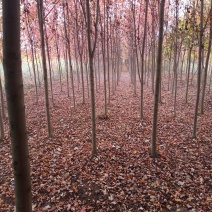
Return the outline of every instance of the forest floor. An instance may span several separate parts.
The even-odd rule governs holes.
[[[74,111],[72,98],[67,97],[65,81],[61,92],[58,80],[54,82],[54,108],[51,103],[51,115],[54,134],[54,138],[47,138],[47,128],[46,124],[43,89],[39,87],[39,101],[36,105],[34,88],[28,88],[25,95],[27,123],[31,168],[32,189],[33,211],[103,211],[145,211],[149,212],[158,211],[184,211],[208,212],[212,210],[212,95],[208,93],[205,103],[205,114],[198,117],[197,138],[192,140],[192,131],[196,90],[195,86],[190,86],[188,104],[185,104],[185,83],[179,81],[179,86],[177,100],[177,114],[175,118],[173,110],[174,98],[172,93],[168,91],[166,83],[163,84],[162,95],[162,102],[159,107],[158,132],[158,148],[162,157],[154,159],[149,156],[149,150],[151,138],[153,106],[153,97],[150,86],[144,85],[144,118],[141,122],[139,115],[139,82],[137,90],[138,95],[134,95],[133,89],[129,81],[128,73],[123,73],[118,87],[113,95],[111,91],[111,101],[108,107],[109,119],[103,119],[104,105],[103,85],[96,94],[97,136],[98,153],[96,157],[91,158],[91,126],[90,103],[86,93],[86,104],[82,105],[82,93],[76,89],[76,107]],[[7,121],[5,121],[6,137],[1,143],[0,148],[0,211],[14,211],[14,183],[12,169],[12,160]]]

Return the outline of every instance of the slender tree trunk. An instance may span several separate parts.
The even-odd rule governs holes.
[[[78,86],[78,90],[79,92],[80,79],[79,66],[77,53],[76,40],[75,35],[74,38],[74,43],[75,49],[74,47],[75,51],[74,50],[75,54],[76,66],[77,78]]]
[[[107,69],[108,85],[108,104],[110,104],[110,60],[109,56],[110,58],[109,49],[109,11],[107,11],[107,17],[106,26],[107,34],[106,43],[107,59]],[[107,5],[106,5],[107,7],[109,3],[108,0],[107,1]]]
[[[173,45],[171,45],[170,55],[169,60],[169,64],[168,77],[168,92],[170,88],[170,75],[171,77],[170,73],[172,60],[171,55],[172,57],[172,49]]]
[[[70,33],[68,29],[67,28],[67,24],[65,20],[65,9],[64,11],[64,27],[65,31],[66,43],[67,50],[69,63],[69,67],[71,80],[72,90],[73,101],[74,109],[76,108],[75,99],[75,92],[74,83],[73,70],[71,57],[70,42]],[[68,22],[68,26],[69,24],[69,13],[68,4],[67,0],[66,1],[66,7],[67,5],[66,12]]]
[[[83,23],[84,25],[83,21],[78,20],[78,11],[77,2],[75,2],[75,9],[76,17],[75,21],[76,31],[77,38],[76,36],[77,42],[78,52],[80,59],[80,71],[81,75],[82,89],[82,104],[85,104],[85,94],[84,77],[83,61],[84,39],[84,30]],[[81,27],[79,30],[79,21],[81,23]],[[81,34],[79,34],[80,32],[81,30]]]
[[[100,74],[101,76],[100,67],[100,61],[99,50],[98,53],[98,59],[97,57],[98,61],[97,66],[98,72],[97,70],[98,76],[98,87],[100,90]]]
[[[89,61],[87,61],[89,60],[85,61],[84,66],[85,64],[86,76],[87,86],[87,90],[88,98],[90,98],[89,85],[89,75],[88,71]],[[86,54],[87,56],[87,52],[86,50]],[[88,58],[88,56],[85,57]]]
[[[52,75],[52,66],[50,57],[50,53],[49,44],[48,37],[45,24],[44,22],[44,34],[46,41],[46,50],[48,62],[49,70],[50,87],[51,93],[52,103],[54,107],[54,99],[53,90]]]
[[[193,83],[194,74],[195,64],[195,55],[192,62],[192,71],[191,84]]]
[[[0,141],[4,139],[4,125],[3,120],[5,117],[4,103],[3,92],[1,78],[0,76],[0,89],[1,103],[0,119]]]
[[[147,70],[148,68],[147,77],[147,82],[146,80],[147,86],[149,86],[149,82],[150,70],[150,59],[151,55],[150,57],[151,53],[150,48],[149,49],[147,61]]]
[[[210,67],[210,77],[209,88],[208,93],[210,93],[212,80],[212,69]]]
[[[186,95],[185,100],[186,98],[186,104],[188,101],[188,91],[189,87],[190,73],[191,62],[191,58],[192,46],[191,46],[189,50],[188,62],[187,77],[186,91]]]
[[[69,66],[68,62],[69,64],[68,60],[68,56],[66,55],[68,55],[67,50],[67,48],[64,48],[64,52],[65,56],[64,54],[65,64],[66,74],[66,78],[67,92],[68,97],[70,97],[69,84]]]
[[[85,94],[84,89],[85,91],[84,86],[84,76],[83,72],[84,74],[83,65],[83,61],[81,53],[80,55],[80,64],[81,74],[82,88],[82,95],[83,99],[82,103],[85,104],[85,97],[84,92]]]
[[[96,92],[98,92],[98,82],[97,73],[97,69],[95,59],[94,62],[94,68],[95,78]],[[96,57],[96,59],[97,59],[97,58]]]
[[[26,15],[25,14],[27,29],[28,35],[31,47],[31,51],[32,63],[33,70],[34,80],[36,95],[36,103],[38,103],[38,96],[37,83],[35,67],[34,51],[33,42],[32,36],[31,34],[32,32],[30,27],[29,24],[28,16]],[[28,59],[28,56],[27,57]]]
[[[155,78],[155,9],[156,5],[155,4],[155,0],[153,0],[152,5],[151,13],[152,17],[152,91],[154,94]]]
[[[60,89],[62,92],[62,68],[60,55],[59,48],[59,38],[56,33],[55,39],[56,37],[55,41],[56,47],[57,56],[58,68],[60,83]]]
[[[101,21],[101,17],[100,15],[101,30],[101,34],[100,32],[101,38],[101,42],[102,52],[103,68],[104,85],[104,114],[106,118],[107,116],[107,92],[106,75],[106,61],[105,50],[106,52],[105,43],[105,13],[106,15],[105,11],[106,9],[105,4],[105,0],[104,1],[104,17],[103,15],[104,21],[104,29],[101,22],[102,20]]]
[[[156,81],[154,99],[154,110],[153,119],[152,136],[152,140],[151,153],[151,157],[155,158],[156,157],[158,156],[156,144],[157,134],[157,126],[158,110],[159,94],[159,90],[161,79],[161,75],[162,57],[162,52],[163,46],[162,48],[163,42],[163,34],[164,16],[164,12],[165,0],[161,0],[160,8],[159,25],[159,36],[158,45],[157,64]]]
[[[91,37],[91,19],[90,8],[90,4],[89,0],[86,0],[86,4],[87,26],[87,32],[88,50],[89,59],[90,75],[90,83],[91,101],[92,120],[92,156],[93,156],[97,153],[96,138],[96,124],[95,105],[95,99],[94,80],[94,69],[93,65],[94,53],[96,45],[97,37],[97,27],[99,12],[99,0],[97,0],[97,5],[96,20],[95,25],[96,23],[95,32],[94,45],[92,50]]]
[[[6,116],[5,115],[4,102],[4,98],[2,85],[1,76],[0,78],[0,90],[1,102],[2,116],[2,117],[4,120]]]
[[[2,111],[0,111],[0,140],[1,142],[4,138],[4,125],[2,115]]]
[[[26,54],[28,67],[29,75],[31,80],[33,81],[31,71],[30,63],[27,49],[26,47]]]
[[[184,58],[186,50],[184,50],[182,57],[181,65],[180,74],[180,78],[182,82],[183,73],[183,70]]]
[[[176,1],[176,14],[175,18],[176,30],[175,35],[176,33],[175,38],[175,44],[174,61],[173,67],[174,77],[173,81],[174,101],[174,116],[176,116],[176,104],[177,92],[177,88],[178,72],[178,62],[177,58],[178,54],[181,54],[179,53],[178,52],[178,10],[179,4],[178,6],[178,1]]]
[[[5,81],[7,103],[8,109],[10,132],[12,151],[13,168],[15,187],[15,200],[16,212],[32,212],[31,188],[30,169],[27,132],[25,114],[24,95],[22,75],[21,62],[20,37],[20,1],[2,0],[3,22],[3,62]]]
[[[202,52],[203,42],[202,44],[203,36],[203,12],[204,0],[201,0],[201,6],[200,23],[200,29],[199,46],[199,51],[198,66],[197,83],[197,92],[195,108],[194,120],[193,129],[193,138],[196,138],[197,126],[198,107],[199,106],[200,90],[201,76],[202,60]]]
[[[205,69],[204,73],[203,84],[202,92],[201,107],[201,114],[205,113],[204,112],[204,105],[205,93],[207,81],[207,77],[208,71],[209,61],[211,49],[212,37],[212,0],[211,1],[210,17],[210,35],[208,47],[206,59]]]
[[[119,85],[120,77],[121,73],[120,75],[121,70],[120,66],[121,56],[121,51],[120,44],[121,46],[120,42],[120,38],[118,37],[119,42],[117,52],[117,58],[118,56],[117,61],[117,87]]]
[[[44,81],[45,95],[46,113],[47,122],[48,132],[48,136],[50,137],[54,136],[53,135],[51,124],[50,114],[49,99],[48,84],[47,67],[46,61],[45,46],[44,36],[43,21],[43,0],[38,0],[37,3],[38,16],[39,22],[40,33],[41,41],[41,47],[42,57],[43,73]]]
[[[139,59],[138,52],[137,35],[136,25],[135,8],[135,2],[132,1],[132,8],[133,22],[133,26],[131,40],[132,44],[131,44],[134,49],[132,47],[132,55],[135,55],[135,60],[134,57],[131,57],[131,70],[133,78],[134,91],[134,95],[136,95],[137,79],[136,75],[136,70],[137,70],[140,82],[141,82],[141,75],[139,67]]]
[[[146,0],[145,18],[144,29],[143,41],[142,46],[141,61],[141,80],[140,95],[140,118],[143,119],[143,92],[143,82],[144,66],[144,61],[145,63],[144,59],[145,47],[146,42],[147,26],[147,22],[148,8],[149,0]]]
[[[41,69],[42,69],[42,67],[40,63],[40,59],[38,58],[36,49],[34,49],[34,53],[36,66],[37,73],[38,79],[38,84],[40,88],[41,86],[41,81],[40,77],[39,64]]]
[[[114,57],[113,46],[114,41],[113,43],[114,36],[113,31],[111,28],[113,27],[110,27],[110,34],[112,39],[111,40],[110,50],[111,54],[111,58],[110,62],[111,66],[111,73],[112,87],[112,95],[114,95],[114,89],[115,91],[114,84],[114,59],[113,55]],[[111,24],[111,18],[110,20],[110,26]]]

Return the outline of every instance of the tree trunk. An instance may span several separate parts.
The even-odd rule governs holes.
[[[70,97],[70,94],[69,91],[70,93],[69,88],[69,69],[68,58],[67,54],[68,56],[67,50],[64,46],[64,56],[65,64],[66,74],[66,78],[67,92],[68,97]]]
[[[191,57],[192,47],[194,46],[191,46],[189,50],[188,63],[187,76],[186,91],[186,98],[185,96],[186,100],[186,104],[188,101],[188,91],[189,87],[190,73],[191,61]]]
[[[0,140],[1,142],[4,138],[4,125],[2,115],[2,109],[0,112]]]
[[[2,117],[4,120],[6,116],[5,115],[4,102],[4,98],[2,85],[1,76],[0,78],[0,90],[1,102],[2,116]]]
[[[42,56],[43,72],[44,82],[45,94],[46,112],[47,123],[48,131],[48,137],[52,137],[53,136],[51,124],[50,114],[49,99],[48,84],[47,67],[46,61],[45,46],[44,37],[43,20],[43,0],[38,0],[37,3],[38,16],[39,22],[40,33],[41,41],[41,50]]]
[[[33,70],[34,80],[36,95],[36,103],[38,103],[38,97],[37,82],[35,69],[35,65],[34,52],[33,42],[32,33],[29,22],[28,17],[28,15],[25,15],[26,21],[26,25],[29,39],[31,47],[30,46],[31,50],[32,64]],[[28,59],[28,56],[27,57]]]
[[[48,37],[46,27],[44,22],[44,34],[46,41],[46,50],[48,62],[49,71],[50,87],[51,92],[52,104],[54,107],[54,99],[53,90],[52,75],[52,66],[50,56],[50,51]]]
[[[209,88],[208,93],[210,93],[212,80],[212,69],[210,67],[210,75]]]
[[[141,82],[140,93],[140,118],[143,119],[143,83],[144,67],[144,61],[145,45],[146,40],[147,28],[147,20],[148,10],[148,6],[149,0],[146,0],[145,16],[144,30],[143,41],[142,45],[141,60],[141,77],[140,84]]]
[[[179,4],[178,6],[178,1],[176,1],[176,14],[175,18],[176,30],[175,35],[176,33],[175,38],[175,43],[174,60],[173,68],[174,74],[173,84],[174,100],[174,116],[176,116],[176,106],[177,90],[177,84],[178,72],[177,74],[178,64],[177,60],[178,52],[178,8]]]
[[[104,85],[104,114],[106,118],[107,116],[107,92],[106,75],[106,61],[105,50],[106,52],[105,43],[105,9],[106,11],[105,4],[105,0],[104,1],[104,17],[103,15],[104,21],[104,29],[103,26],[103,22],[102,24],[101,20],[102,22],[101,17],[100,15],[101,32],[100,34],[101,36],[101,42],[102,52],[103,68]]]
[[[170,73],[172,60],[172,49],[173,45],[171,45],[170,53],[169,62],[168,76],[168,92],[170,88],[170,75],[171,77]]]
[[[159,35],[158,46],[157,63],[156,82],[155,86],[154,101],[154,110],[153,119],[152,136],[152,140],[151,153],[151,157],[155,158],[156,157],[158,156],[156,144],[157,134],[157,124],[158,112],[159,94],[159,90],[161,79],[161,75],[162,57],[163,34],[164,16],[164,10],[165,0],[161,0],[159,22]]]
[[[141,82],[141,76],[139,66],[139,60],[138,51],[137,34],[136,26],[135,9],[135,2],[132,2],[132,8],[133,22],[133,26],[131,40],[132,44],[132,53],[130,54],[134,55],[135,53],[135,60],[134,57],[131,57],[131,69],[133,80],[134,91],[134,95],[136,95],[136,91],[137,83],[136,84],[137,79],[136,74],[136,70],[137,70],[140,82]]]
[[[60,56],[59,47],[59,35],[58,37],[57,33],[55,33],[55,38],[56,50],[57,56],[58,68],[60,83],[60,89],[62,93],[62,68]]]
[[[197,83],[197,92],[195,108],[194,120],[193,127],[193,138],[196,138],[197,118],[198,114],[198,110],[200,94],[200,90],[201,76],[202,60],[202,53],[203,41],[202,43],[203,37],[203,10],[204,0],[201,0],[201,6],[200,23],[200,29],[199,46],[199,51],[198,66]]]
[[[151,13],[152,19],[152,91],[154,95],[155,78],[155,0],[153,0],[152,5]]]
[[[64,12],[64,25],[65,35],[66,41],[66,45],[68,56],[69,66],[70,74],[72,89],[73,103],[74,109],[76,108],[75,99],[75,93],[73,73],[72,61],[71,57],[70,40],[70,33],[67,27],[70,23],[69,22],[69,13],[68,4],[67,0],[66,1],[66,6],[67,6],[66,10],[68,23],[66,23],[65,18],[66,18],[65,15],[65,9],[63,10]]]
[[[77,87],[79,92],[80,79],[79,68],[78,60],[77,51],[76,39],[74,35],[74,49],[75,57],[76,63],[75,61],[76,65],[75,63],[76,68],[75,66],[77,74],[77,80],[78,84]]]
[[[96,138],[96,128],[95,101],[94,79],[94,73],[93,62],[95,49],[96,45],[97,37],[97,27],[99,12],[99,0],[97,0],[97,5],[96,20],[95,25],[96,23],[95,32],[95,36],[94,41],[93,48],[92,50],[91,41],[91,19],[90,8],[90,4],[89,0],[86,0],[86,6],[87,24],[87,32],[88,50],[89,59],[90,75],[90,85],[91,99],[92,123],[92,156],[93,156],[97,153]]]
[[[183,75],[182,77],[183,73],[183,68],[184,62],[184,58],[186,51],[185,49],[182,56],[181,66],[180,73],[181,75],[180,76],[181,82],[183,77]]]
[[[29,158],[28,143],[25,114],[24,96],[22,75],[21,62],[20,37],[20,1],[18,0],[17,1],[4,0],[2,1],[3,17],[3,63],[5,79],[6,94],[8,110],[10,131],[12,149],[13,167],[15,187],[15,200],[16,212],[32,212],[31,193],[30,166]]]
[[[80,20],[78,20],[78,11],[77,2],[75,2],[75,9],[76,17],[75,21],[76,31],[77,38],[76,36],[77,42],[78,52],[80,59],[80,70],[81,74],[82,90],[82,104],[85,104],[85,93],[84,78],[83,61],[83,54],[84,50],[83,52],[84,46],[84,26],[83,28],[84,23]],[[79,30],[79,23],[81,23],[81,27]],[[79,36],[79,31],[81,31],[81,33]]]
[[[41,69],[42,69],[41,63],[40,62],[40,58],[38,58],[36,49],[35,47],[34,52],[35,60],[37,72],[38,80],[38,84],[40,88],[41,86],[41,82],[39,70],[39,64]]]
[[[203,81],[202,95],[201,104],[201,114],[205,113],[204,112],[204,105],[205,93],[207,81],[207,77],[208,69],[210,54],[211,50],[212,36],[212,0],[211,1],[210,17],[210,34],[208,48],[206,59],[205,69]]]
[[[4,103],[3,94],[1,79],[1,76],[0,79],[0,90],[1,100],[1,104],[0,119],[0,140],[3,140],[4,138],[4,125],[3,120],[5,117]]]
[[[107,9],[107,15],[106,26],[107,34],[106,43],[107,59],[107,69],[108,85],[108,103],[110,106],[110,65],[109,56],[110,58],[109,49],[109,12],[108,10],[110,9]],[[109,3],[108,0],[107,1],[107,3],[106,8],[107,8]]]
[[[33,81],[31,72],[30,63],[28,55],[27,47],[26,49],[26,54],[28,67],[29,75],[31,80]]]

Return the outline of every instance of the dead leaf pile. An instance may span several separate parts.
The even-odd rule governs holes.
[[[91,159],[91,129],[90,100],[86,99],[86,105],[82,104],[82,92],[76,88],[76,109],[73,108],[73,99],[67,97],[66,86],[64,81],[62,93],[58,81],[54,81],[54,104],[51,108],[51,116],[54,133],[54,138],[47,138],[46,120],[43,93],[43,89],[39,87],[39,101],[36,105],[33,87],[27,91],[26,102],[27,125],[31,163],[33,211],[119,211],[178,211],[205,212],[212,211],[212,141],[212,108],[211,94],[208,94],[205,104],[205,114],[199,116],[197,139],[192,139],[192,131],[195,96],[196,91],[194,86],[190,88],[189,103],[185,104],[184,94],[185,86],[182,82],[179,87],[177,101],[177,116],[174,118],[173,107],[173,94],[167,90],[165,82],[163,83],[162,100],[159,109],[158,132],[158,148],[161,154],[161,158],[153,159],[148,155],[151,139],[153,104],[153,96],[150,88],[145,85],[144,96],[144,119],[140,122],[139,115],[139,86],[137,90],[138,95],[134,96],[133,89],[129,84],[128,75],[124,73],[115,94],[111,96],[111,103],[108,107],[108,118],[104,118],[104,104],[103,85],[96,94],[97,133],[98,155]],[[14,183],[12,171],[12,161],[10,143],[8,136],[8,126],[5,120],[6,136],[0,147],[0,211],[14,211]]]

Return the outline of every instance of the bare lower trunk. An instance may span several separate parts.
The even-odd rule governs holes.
[[[7,100],[8,111],[12,151],[13,171],[14,175],[15,191],[15,202],[16,212],[32,212],[31,188],[30,171],[27,131],[26,126],[24,96],[22,75],[21,62],[20,37],[20,1],[18,0],[17,1],[4,0],[2,1],[3,17],[3,63],[5,79],[6,96]]]
[[[203,84],[202,92],[201,105],[201,114],[205,113],[204,112],[204,105],[205,93],[207,81],[207,77],[209,62],[210,54],[211,50],[212,36],[212,0],[211,2],[210,17],[211,17],[210,22],[210,36],[209,41],[207,54],[206,59],[205,69],[204,73]]]
[[[200,94],[200,90],[201,76],[202,60],[202,50],[203,42],[202,44],[203,34],[203,10],[204,0],[202,0],[201,3],[201,9],[200,26],[200,30],[199,47],[199,51],[198,66],[197,83],[197,92],[195,108],[194,120],[193,127],[193,138],[196,138],[197,119],[198,114],[198,110]]]
[[[90,5],[89,0],[86,0],[86,9],[87,27],[87,32],[88,50],[90,75],[90,83],[91,101],[91,109],[92,127],[92,156],[93,156],[97,153],[96,138],[96,124],[95,105],[95,99],[94,80],[94,72],[93,63],[95,48],[96,48],[97,36],[98,30],[97,32],[97,27],[99,12],[99,0],[97,0],[96,17],[96,24],[94,41],[93,48],[91,45],[91,24],[90,9]]]
[[[0,90],[1,102],[2,116],[3,119],[5,119],[5,115],[4,102],[4,98],[2,85],[1,76],[0,79]]]
[[[163,36],[163,32],[164,14],[164,10],[165,0],[161,0],[160,10],[160,14],[159,19],[160,17],[159,32],[158,50],[157,59],[157,64],[156,81],[154,99],[154,111],[153,118],[152,137],[152,141],[151,152],[151,156],[154,158],[158,156],[156,144],[157,134],[157,126],[158,110],[159,94],[159,90],[161,79],[161,72],[162,58],[162,54]]]
[[[38,14],[39,22],[40,31],[41,41],[41,47],[42,57],[43,71],[45,96],[46,114],[47,122],[48,132],[48,136],[51,137],[53,136],[52,133],[51,121],[50,116],[49,98],[48,85],[47,68],[46,60],[45,47],[44,37],[43,20],[43,0],[38,0],[37,3]]]
[[[186,98],[186,104],[188,101],[188,92],[189,86],[190,74],[191,60],[191,56],[192,46],[189,50],[188,65],[187,74],[187,78],[186,91],[186,95],[185,100]]]

